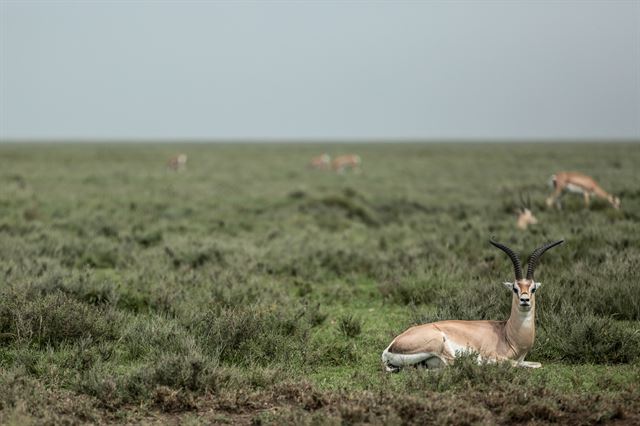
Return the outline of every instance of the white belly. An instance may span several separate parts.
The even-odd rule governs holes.
[[[566,185],[566,189],[570,192],[575,193],[579,193],[581,194],[585,192],[585,189],[577,185],[570,183]]]

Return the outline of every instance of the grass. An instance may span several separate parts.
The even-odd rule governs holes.
[[[160,423],[349,424],[353,423],[478,424],[547,423],[582,424],[639,422],[640,402],[640,231],[640,144],[538,144],[180,145],[0,145],[0,423]],[[395,335],[413,324],[444,319],[504,319],[508,315],[510,296],[500,283],[513,278],[508,258],[487,243],[491,235],[527,255],[538,243],[564,237],[566,243],[545,255],[536,273],[543,286],[537,294],[537,339],[527,359],[544,364],[540,370],[515,369],[501,365],[478,366],[466,358],[440,373],[411,368],[393,376],[383,372],[379,355]],[[561,212],[544,208],[549,174],[564,169],[584,171],[623,199],[620,212],[597,200],[586,210],[580,197],[565,196]],[[323,150],[334,154],[356,152],[363,158],[363,173],[339,175],[304,168],[308,159]],[[514,224],[520,193],[528,193],[540,223],[522,232]],[[189,154],[188,170],[178,173],[165,170],[164,161],[178,150]]]

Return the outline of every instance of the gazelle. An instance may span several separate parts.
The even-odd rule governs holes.
[[[558,208],[560,207],[559,199],[562,195],[564,190],[575,193],[579,193],[583,194],[585,205],[588,207],[590,203],[590,196],[592,195],[606,199],[616,209],[620,209],[620,199],[606,192],[593,178],[578,172],[559,172],[550,177],[550,183],[555,189],[553,193],[547,198],[546,203],[550,207],[555,203]]]
[[[309,167],[314,169],[325,170],[329,169],[331,164],[331,158],[328,154],[324,153],[311,159],[309,163]]]
[[[339,156],[334,159],[332,163],[332,167],[336,172],[341,173],[350,168],[355,171],[359,171],[360,169],[361,160],[360,156],[353,154],[345,155]]]
[[[519,229],[526,230],[529,225],[534,225],[538,223],[538,221],[529,208],[523,207],[516,211],[518,215],[517,222],[516,224]]]
[[[529,225],[534,225],[538,223],[537,218],[533,214],[531,210],[531,204],[528,195],[525,203],[524,197],[520,193],[520,199],[521,203],[520,207],[515,210],[515,212],[518,216],[516,225],[519,229],[526,230]]]
[[[458,354],[466,352],[476,352],[481,360],[492,362],[501,361],[511,361],[514,365],[533,368],[541,367],[539,363],[523,361],[533,345],[535,336],[535,293],[541,284],[534,281],[534,272],[541,256],[549,249],[562,243],[562,240],[546,244],[535,249],[529,258],[526,277],[524,279],[519,255],[506,246],[491,240],[490,243],[506,253],[512,261],[515,272],[515,281],[503,283],[513,293],[510,317],[505,321],[493,321],[485,320],[471,321],[449,320],[413,326],[395,338],[382,354],[382,360],[388,371],[397,371],[404,366],[419,364],[424,364],[428,368],[439,368],[452,362]]]
[[[170,158],[167,162],[167,168],[172,169],[170,170],[178,171],[182,170],[186,168],[187,159],[187,155],[182,153],[174,156]]]

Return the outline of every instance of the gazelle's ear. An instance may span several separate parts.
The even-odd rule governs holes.
[[[514,284],[511,282],[503,282],[504,287],[510,290],[512,289]]]

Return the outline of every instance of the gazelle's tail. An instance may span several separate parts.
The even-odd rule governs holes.
[[[397,354],[389,351],[393,343],[393,342],[382,352],[382,360],[387,372],[398,372],[402,367],[412,365],[419,364],[435,356],[434,354],[425,352],[424,353],[408,354]]]
[[[554,174],[555,175],[551,175],[548,181],[548,185],[553,188],[557,187],[556,186],[556,175]]]

